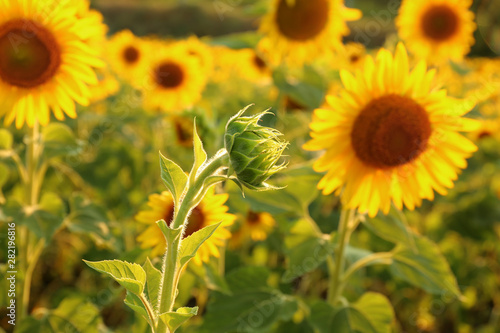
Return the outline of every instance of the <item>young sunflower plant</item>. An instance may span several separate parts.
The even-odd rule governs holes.
[[[198,263],[210,255],[210,250],[226,238],[224,227],[233,222],[234,216],[226,213],[226,208],[220,206],[228,196],[213,194],[213,185],[229,179],[251,190],[262,191],[276,188],[266,183],[269,177],[285,168],[286,164],[278,164],[287,143],[281,139],[281,133],[274,129],[258,125],[259,121],[267,112],[244,118],[245,108],[228,121],[225,132],[225,147],[217,152],[212,158],[208,159],[195,127],[193,131],[194,163],[188,175],[174,162],[160,154],[161,177],[169,192],[150,197],[151,211],[139,213],[137,219],[141,221],[149,221],[151,217],[161,218],[156,222],[158,228],[151,226],[139,238],[145,247],[154,246],[158,250],[157,243],[165,244],[162,270],[155,268],[148,259],[144,266],[117,260],[108,260],[96,262],[84,261],[92,268],[110,276],[127,289],[126,304],[147,320],[153,332],[161,333],[174,332],[186,321],[197,313],[198,307],[184,307],[173,309],[182,272],[191,259]],[[161,231],[164,241],[157,242],[157,230]],[[208,249],[204,245],[208,242],[212,242]],[[215,223],[214,218],[222,219]],[[208,239],[217,235],[215,240]]]

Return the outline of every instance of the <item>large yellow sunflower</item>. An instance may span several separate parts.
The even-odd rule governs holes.
[[[215,194],[212,187],[204,198],[192,212],[189,218],[189,222],[183,237],[189,237],[190,235],[206,226],[222,222],[211,237],[202,244],[193,260],[195,264],[200,265],[203,261],[207,262],[211,256],[219,257],[219,252],[218,247],[224,245],[225,241],[231,237],[228,227],[232,225],[236,217],[233,214],[227,213],[228,207],[224,205],[228,198],[228,194]],[[155,222],[163,218],[168,224],[173,219],[173,200],[171,194],[165,191],[160,194],[153,194],[149,196],[148,206],[152,209],[139,212],[136,217],[137,221],[144,223],[148,226],[146,230],[136,238],[141,244],[141,248],[153,248],[151,256],[159,256],[165,252],[166,242],[160,229]]]
[[[176,112],[191,107],[200,100],[206,84],[206,79],[199,60],[196,56],[190,55],[187,48],[180,42],[171,42],[157,45],[154,53],[148,61],[145,83],[141,88],[145,108],[155,111]]]
[[[141,88],[145,84],[144,77],[148,60],[148,55],[150,52],[149,42],[136,36],[130,30],[122,30],[111,37],[108,43],[107,50],[107,58],[112,68],[118,76],[136,88]]]
[[[273,0],[273,4],[269,14],[264,17],[260,26],[260,30],[265,36],[260,43],[259,48],[272,51],[268,53],[271,63],[276,64],[284,60],[292,64],[301,64],[340,46],[342,37],[350,33],[345,21],[358,20],[361,16],[361,11],[345,7],[343,0]]]
[[[404,0],[401,5],[399,13],[396,19],[396,23],[400,37],[406,42],[410,51],[417,57],[421,59],[426,59],[429,63],[438,64],[448,60],[459,61],[469,52],[471,46],[474,42],[473,32],[476,28],[473,12],[469,10],[473,0],[429,0],[425,1],[415,0]]]
[[[64,113],[72,118],[76,117],[75,102],[84,105],[88,105],[90,92],[87,84],[97,84],[97,78],[92,67],[103,67],[104,63],[99,59],[98,52],[90,47],[82,37],[81,32],[88,27],[78,20],[76,6],[69,4],[62,5],[58,0],[0,0],[0,116],[5,115],[5,124],[10,125],[15,119],[16,127],[20,128],[25,122],[32,128],[36,121],[45,126],[50,120],[50,109],[58,120],[64,119]]]
[[[466,160],[476,149],[476,145],[457,132],[474,130],[477,121],[462,118],[474,105],[448,97],[445,90],[437,89],[433,82],[435,70],[428,70],[423,60],[410,71],[407,52],[403,44],[398,44],[395,56],[385,49],[380,50],[375,60],[370,56],[366,56],[363,68],[352,74],[346,71],[339,72],[345,89],[338,95],[327,97],[329,108],[315,110],[310,126],[312,139],[303,147],[308,150],[327,150],[314,164],[314,170],[326,173],[317,186],[326,194],[340,194],[346,208],[355,208],[374,217],[380,209],[387,214],[392,202],[400,210],[404,205],[411,210],[420,205],[423,197],[432,201],[435,191],[446,195],[447,188],[451,188],[460,168],[466,168]]]

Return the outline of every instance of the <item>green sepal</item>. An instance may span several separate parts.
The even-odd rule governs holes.
[[[87,265],[95,270],[110,276],[127,290],[137,295],[141,295],[143,293],[146,281],[146,273],[140,265],[134,263],[130,263],[118,260],[107,260],[94,262],[83,260]]]

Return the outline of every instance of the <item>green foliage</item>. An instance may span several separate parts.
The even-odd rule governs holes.
[[[72,130],[67,125],[60,123],[54,122],[43,128],[41,133],[44,146],[44,155],[50,158],[58,156],[67,156],[71,154],[76,154],[80,152],[82,144],[76,138]]]
[[[416,250],[404,245],[398,245],[394,251],[393,262],[391,266],[391,271],[394,275],[407,281],[431,293],[458,297],[461,295],[455,278],[442,254],[440,252],[436,244],[424,237],[420,237],[415,239]]]
[[[360,332],[367,333],[391,333],[391,324],[394,318],[394,312],[388,299],[384,296],[380,294],[372,292],[367,292],[355,303],[334,307],[327,303],[321,301],[314,304],[311,308],[311,324],[321,333],[337,332],[342,333],[356,333]]]
[[[191,259],[195,256],[197,251],[202,244],[211,236],[220,225],[220,223],[210,225],[199,230],[195,232],[190,236],[183,239],[179,254],[181,267],[182,267]]]
[[[13,144],[13,136],[7,129],[1,128],[0,129],[0,151],[3,150],[9,150],[12,148]]]
[[[207,154],[204,149],[203,144],[198,134],[196,127],[196,122],[194,122],[193,129],[193,137],[194,157],[194,161],[193,166],[190,173],[190,182],[192,183],[194,182],[194,178],[199,169],[207,159]]]
[[[172,333],[176,331],[179,327],[193,316],[197,315],[198,311],[198,307],[182,307],[173,312],[169,312],[160,314],[159,318],[164,322]]]
[[[160,153],[160,157],[161,177],[165,185],[169,190],[174,198],[175,206],[178,206],[179,200],[185,188],[188,178],[185,173],[176,163],[165,157]]]
[[[146,281],[146,272],[139,264],[125,262],[117,260],[107,260],[96,262],[92,262],[83,260],[88,266],[100,272],[108,275],[133,294],[140,295],[143,293]]]
[[[100,316],[98,308],[83,297],[79,296],[71,296],[61,301],[57,308],[53,309],[45,309],[40,318],[29,317],[16,325],[16,332],[27,333],[46,333],[75,332],[98,332],[98,328],[102,326],[102,320]]]
[[[272,326],[280,321],[289,321],[298,308],[296,299],[268,286],[267,281],[269,273],[264,267],[244,267],[231,272],[227,276],[227,281],[231,291],[231,295],[226,295],[219,293],[215,293],[214,298],[209,304],[203,324],[199,329],[199,332],[223,332],[244,331],[259,332],[268,331]]]
[[[154,309],[159,309],[158,298],[158,292],[160,288],[161,282],[161,272],[156,268],[152,264],[148,257],[143,267],[146,273],[146,283],[147,295],[150,303]]]

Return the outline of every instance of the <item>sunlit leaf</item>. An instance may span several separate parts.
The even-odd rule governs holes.
[[[138,264],[125,262],[117,260],[107,260],[96,262],[92,262],[83,260],[88,266],[100,272],[107,274],[129,291],[135,294],[140,295],[144,290],[146,279],[146,273],[142,267]]]

